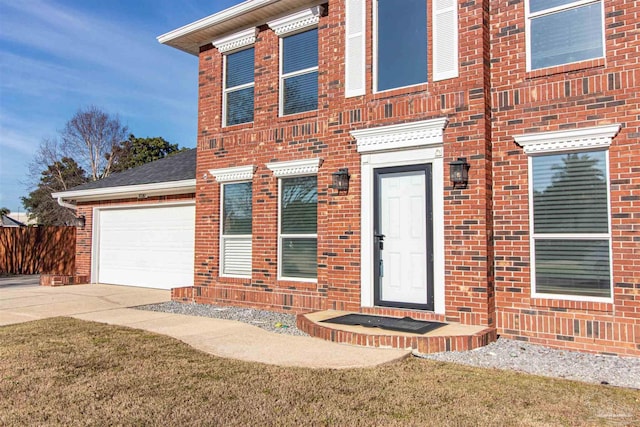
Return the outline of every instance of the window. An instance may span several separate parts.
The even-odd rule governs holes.
[[[252,122],[254,118],[254,47],[246,49],[225,55],[224,97],[223,102],[224,107],[223,112],[225,126],[229,126],[244,123]]]
[[[532,247],[535,294],[543,294],[611,298],[611,274],[608,188],[607,151],[590,151],[538,156],[530,158],[531,174],[532,224],[533,228]]]
[[[221,240],[221,275],[236,277],[251,277],[252,261],[252,182],[239,182],[237,183],[228,183],[221,186],[222,211]]]
[[[281,115],[288,115],[317,109],[318,105],[318,29],[314,29],[304,32],[281,38],[281,74],[280,91],[281,103]]]
[[[377,37],[376,44],[377,48],[376,63],[376,91],[381,91],[424,83],[427,81],[427,12],[425,0],[377,0],[377,24],[376,29]]]
[[[281,178],[280,183],[279,242],[280,278],[313,281],[317,278],[317,176],[303,176],[301,177]]]
[[[528,68],[532,70],[604,57],[603,7],[601,1],[586,0],[528,0]]]

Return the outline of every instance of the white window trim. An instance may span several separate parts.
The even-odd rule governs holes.
[[[225,127],[253,123],[254,120],[249,121],[230,125],[227,124],[227,100],[228,94],[234,92],[239,91],[243,89],[255,87],[255,63],[254,66],[254,78],[252,82],[240,85],[227,88],[226,78],[227,72],[227,53],[223,57],[223,72],[222,83],[223,87],[222,112],[222,126]],[[238,49],[234,51],[228,53],[235,53],[244,49]],[[253,48],[253,46],[246,47],[245,45],[245,49]],[[255,56],[255,49],[254,51],[254,58]],[[254,97],[255,99],[255,92]]]
[[[217,181],[222,183],[220,187],[220,228],[219,239],[220,237],[219,246],[219,277],[236,278],[246,278],[250,279],[252,276],[251,272],[252,270],[252,260],[249,268],[250,272],[248,275],[230,274],[225,273],[225,239],[244,239],[248,238],[251,243],[251,251],[252,249],[252,234],[244,235],[230,235],[227,237],[224,233],[224,193],[226,185],[247,182],[251,182],[250,178],[245,180],[239,180]]]
[[[212,41],[212,45],[218,49],[220,53],[228,53],[235,50],[239,50],[245,47],[255,44],[256,38],[259,31],[257,27],[253,27]]]
[[[323,160],[320,158],[311,158],[311,159],[277,162],[273,162],[266,164],[266,167],[272,171],[274,175],[279,178],[312,175],[317,175],[320,166]]]
[[[220,221],[219,244],[219,277],[251,278],[251,274],[247,275],[232,275],[224,273],[224,236],[223,231],[224,211],[224,184],[230,183],[251,182],[254,174],[257,167],[253,165],[234,167],[215,169],[210,169],[209,173],[215,178],[218,183],[223,184],[220,188]],[[237,238],[246,237],[252,238],[252,235],[233,235]]]
[[[282,241],[286,238],[315,238],[317,243],[318,237],[317,233],[313,234],[282,234],[281,227],[282,226],[281,221],[282,216],[281,212],[282,204],[282,179],[317,175],[317,169],[315,173],[303,173],[278,176],[278,225],[277,229],[278,235],[278,243],[277,254],[278,258],[277,273],[277,279],[284,281],[291,281],[309,283],[317,283],[317,272],[316,274],[316,278],[304,278],[284,276],[282,272],[282,262],[283,258],[282,253]],[[316,257],[316,272],[317,270],[317,255]]]
[[[589,302],[613,303],[613,258],[611,229],[611,196],[610,192],[609,147],[612,139],[620,130],[621,124],[614,124],[567,131],[549,132],[522,135],[514,137],[517,143],[524,148],[524,152],[528,155],[528,182],[530,246],[531,293],[532,298]],[[535,233],[534,223],[533,178],[533,158],[537,154],[558,154],[590,151],[605,151],[607,199],[608,233],[573,233],[569,234],[555,233]],[[539,293],[536,288],[535,242],[542,239],[555,240],[567,239],[598,240],[608,240],[609,252],[610,282],[610,297],[600,297]]]
[[[317,111],[317,106],[315,110],[309,110],[287,114],[284,113],[284,83],[286,79],[315,72],[317,73],[319,69],[318,65],[284,74],[283,71],[284,56],[283,47],[283,42],[284,36],[279,38],[279,115],[280,117],[304,113],[311,111]],[[298,33],[307,31],[314,28],[306,27],[302,31],[296,32]],[[285,36],[294,35],[294,33],[289,33]]]
[[[274,20],[268,21],[267,24],[280,38],[307,30],[318,25],[321,16],[324,11],[324,6],[318,5]]]
[[[424,147],[434,144],[441,144],[443,140],[443,132],[449,120],[445,117],[395,125],[384,126],[373,128],[354,130],[350,132],[352,136],[356,138],[357,150],[360,154],[382,151],[386,151]]]
[[[604,0],[580,0],[564,5],[558,6],[533,13],[530,13],[530,0],[525,0],[525,26],[526,48],[526,71],[528,72],[540,70],[547,68],[569,65],[586,61],[604,58],[606,55],[606,33],[604,4]],[[562,11],[577,8],[589,4],[594,4],[600,1],[601,7],[602,29],[601,37],[603,49],[602,56],[573,62],[558,64],[547,67],[532,69],[531,66],[531,21],[536,18]]]
[[[514,136],[515,142],[524,149],[524,154],[531,155],[541,153],[566,152],[573,150],[577,151],[593,149],[605,149],[609,147],[613,139],[619,132],[621,128],[621,124],[612,124],[607,125],[576,129],[547,132],[532,133]]]
[[[217,169],[210,169],[209,172],[216,180],[219,183],[237,181],[251,181],[253,177],[255,171],[257,167],[253,165],[249,165],[247,166],[233,167]]]
[[[284,81],[288,78],[294,77],[318,71],[318,65],[305,69],[285,74],[283,74],[283,38],[316,28],[324,11],[324,6],[318,5],[268,22],[266,23],[275,33],[279,38],[279,117],[285,116],[284,111]],[[286,115],[300,114],[304,112],[297,112]],[[307,110],[310,111],[317,111],[315,110]]]
[[[410,85],[398,87],[382,90],[378,90],[378,0],[373,0],[373,31],[372,35],[373,53],[373,74],[372,82],[373,86],[372,91],[375,94],[398,90],[419,86],[428,83],[428,74],[429,70],[427,68],[427,74],[423,77],[426,79],[422,82]],[[428,65],[430,51],[427,51],[427,63]],[[427,22],[427,34],[425,35],[428,39],[429,28]]]

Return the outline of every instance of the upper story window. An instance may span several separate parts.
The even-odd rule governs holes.
[[[291,15],[268,22],[269,27],[280,37],[280,58],[279,111],[281,116],[294,114],[318,109],[318,31],[317,26],[323,11],[323,6],[315,6],[298,12]]]
[[[375,90],[381,91],[424,83],[427,81],[427,2],[423,0],[377,0],[376,15],[376,67]]]
[[[229,126],[244,123],[248,123],[254,121],[254,75],[255,61],[254,46],[258,30],[254,27],[212,41],[213,45],[224,55],[223,76],[223,98],[222,121],[223,126]]]
[[[528,0],[527,7],[528,50],[527,55],[529,70],[533,70],[572,63],[587,60],[600,58],[604,56],[604,41],[603,8],[602,1],[584,0]]]
[[[318,103],[318,29],[314,29],[282,38],[281,45],[281,70],[280,95],[281,115],[288,115],[317,109]]]
[[[229,126],[244,123],[252,122],[254,118],[254,47],[225,55],[224,61],[225,67],[223,105],[223,116],[225,126]]]

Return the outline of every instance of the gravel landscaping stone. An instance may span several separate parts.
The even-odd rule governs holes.
[[[299,336],[309,336],[296,327],[296,316],[292,314],[281,313],[264,310],[260,310],[227,306],[221,306],[208,304],[184,303],[172,301],[169,302],[135,307],[139,309],[187,315],[198,316],[222,319],[238,321],[250,324],[275,333]]]
[[[449,352],[430,354],[413,353],[417,357],[432,360],[457,363],[479,367],[512,370],[538,375],[640,389],[640,358],[611,356],[553,349],[519,341],[500,338],[496,342],[474,350],[463,352]],[[247,323],[275,333],[302,336],[309,336],[297,328],[295,315],[255,309],[192,303],[171,302],[135,307],[140,309],[231,320]]]
[[[519,341],[499,338],[496,342],[480,348],[464,352],[449,352],[430,354],[414,354],[419,357],[432,360],[451,362],[480,367],[514,370],[538,375],[561,378],[593,383],[607,384],[640,389],[640,358],[612,356],[552,349],[542,346]]]

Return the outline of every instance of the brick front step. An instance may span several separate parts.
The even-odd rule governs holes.
[[[303,331],[314,337],[334,342],[370,347],[410,349],[422,354],[450,351],[466,351],[487,345],[497,339],[496,329],[486,327],[465,325],[453,323],[425,334],[418,334],[398,332],[366,327],[322,323],[320,321],[350,313],[331,310],[297,315],[297,327]]]

